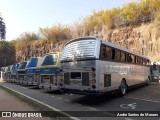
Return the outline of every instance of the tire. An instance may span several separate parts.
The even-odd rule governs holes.
[[[122,81],[119,88],[119,94],[120,96],[124,96],[125,95],[127,90],[127,86],[125,81]]]
[[[148,78],[146,82],[147,87],[150,83],[151,82],[149,78]]]

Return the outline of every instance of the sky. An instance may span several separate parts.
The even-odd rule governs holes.
[[[135,0],[0,0],[0,11],[1,15],[3,18],[6,25],[6,40],[11,40],[15,39],[21,34],[25,32],[33,32],[37,33],[39,28],[42,27],[40,28],[50,27],[58,23],[68,25],[70,25],[77,21],[81,18],[90,15],[94,11],[110,9],[114,7],[120,7],[124,4],[133,1],[137,1]]]

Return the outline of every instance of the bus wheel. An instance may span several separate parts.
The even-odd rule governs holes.
[[[120,96],[124,96],[126,94],[127,88],[126,82],[123,80],[120,85],[119,90],[119,92]]]
[[[148,78],[146,84],[147,85],[149,85],[151,81],[150,82],[150,78]]]

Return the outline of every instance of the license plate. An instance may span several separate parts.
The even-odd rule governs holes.
[[[81,72],[71,72],[71,74],[70,78],[73,79],[81,79]]]
[[[81,81],[77,80],[71,80],[71,84],[76,85],[80,85],[81,83]]]

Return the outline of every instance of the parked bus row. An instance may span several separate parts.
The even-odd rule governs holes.
[[[42,58],[38,57],[31,58],[30,60],[18,63],[2,68],[3,74],[4,79],[10,82],[15,82],[20,84],[31,85],[36,85],[42,88],[50,90],[60,90],[66,92],[78,94],[97,95],[104,95],[105,93],[117,91],[122,95],[125,95],[128,88],[139,85],[145,84],[149,84],[151,80],[150,67],[149,68],[150,61],[147,57],[134,53],[129,50],[108,42],[95,37],[81,37],[83,38],[78,38],[74,40],[70,41],[64,45],[64,48],[62,54],[59,52],[45,54]]]

